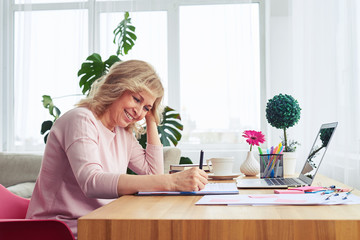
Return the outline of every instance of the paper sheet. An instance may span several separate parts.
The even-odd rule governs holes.
[[[207,195],[201,198],[195,205],[220,205],[218,204],[227,205],[323,205],[346,204],[360,204],[360,197],[350,194],[347,199],[343,200],[345,193],[335,196],[331,196],[328,200],[324,200],[330,195],[312,194],[254,194],[246,195],[248,194],[230,195],[221,195],[213,196]]]

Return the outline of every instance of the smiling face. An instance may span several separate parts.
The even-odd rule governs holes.
[[[156,98],[148,92],[144,91],[137,93],[126,91],[110,106],[104,115],[100,119],[105,126],[112,131],[117,126],[125,128],[129,126],[129,124],[134,123],[143,119],[147,113],[151,110]]]

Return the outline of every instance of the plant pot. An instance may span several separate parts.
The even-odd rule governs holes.
[[[240,167],[240,171],[247,176],[254,176],[260,173],[260,165],[259,163],[254,156],[252,151],[248,151],[247,156],[245,160]]]
[[[296,162],[296,152],[283,152],[283,168],[284,166],[283,172],[284,176],[293,175],[295,174]]]

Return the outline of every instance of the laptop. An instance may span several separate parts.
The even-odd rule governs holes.
[[[318,170],[324,156],[328,148],[331,139],[334,133],[338,123],[334,122],[321,125],[310,152],[304,164],[303,168],[301,172],[297,178],[273,178],[251,179],[237,179],[237,187],[240,188],[286,188],[291,187],[310,186],[312,183]]]

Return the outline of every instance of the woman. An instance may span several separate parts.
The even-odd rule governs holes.
[[[68,224],[76,237],[77,233],[77,219],[82,216],[108,203],[113,199],[125,194],[133,194],[139,191],[190,191],[203,189],[208,180],[205,172],[195,168],[175,174],[163,174],[163,150],[157,130],[160,119],[159,107],[164,91],[159,78],[152,67],[143,61],[133,60],[113,64],[107,75],[93,85],[89,97],[80,101],[77,107],[62,115],[54,124],[48,137],[42,165],[31,200],[27,214],[27,218],[40,219],[58,219]],[[133,135],[141,133],[142,129],[138,122],[145,118],[146,123],[147,143],[146,151],[141,146]],[[139,175],[126,175],[127,166]]]

